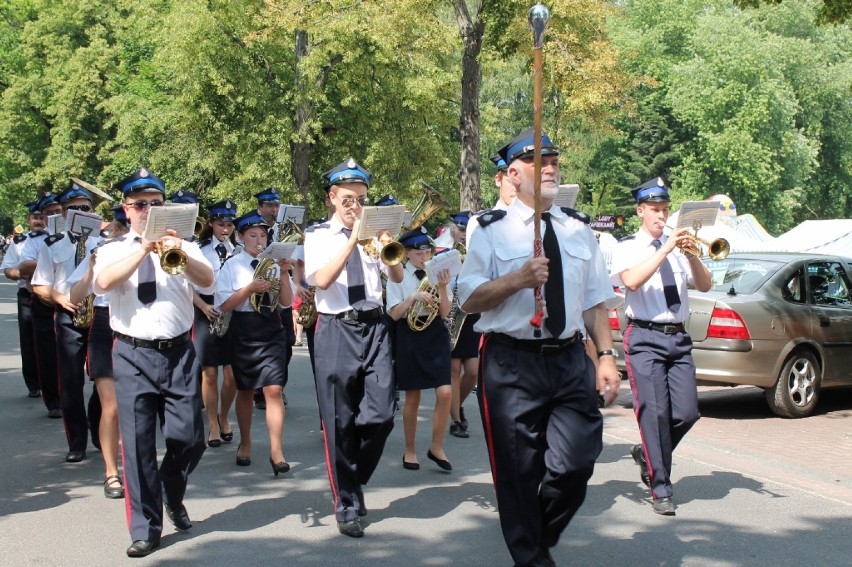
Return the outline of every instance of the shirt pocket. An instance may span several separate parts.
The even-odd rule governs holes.
[[[592,256],[591,250],[586,246],[580,245],[564,241],[560,241],[560,246],[563,253],[563,280],[572,284],[581,284],[585,279],[586,269]]]
[[[498,277],[504,276],[521,268],[528,259],[532,257],[533,250],[531,242],[522,244],[504,245],[496,248],[495,253],[498,261],[497,264]]]

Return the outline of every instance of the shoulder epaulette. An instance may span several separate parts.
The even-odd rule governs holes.
[[[506,216],[507,212],[504,210],[493,210],[485,213],[478,217],[477,220],[481,227],[486,227],[494,222],[498,221],[502,219]]]
[[[591,218],[586,214],[569,207],[560,207],[561,211],[570,217],[582,222],[587,225],[591,223]]]
[[[485,208],[487,209],[482,209],[473,213],[471,216],[473,217],[477,217],[490,212],[495,209],[489,208]]]
[[[312,232],[317,229],[325,229],[330,227],[330,224],[326,223],[320,223],[322,224],[317,224],[310,226],[309,227],[305,229],[305,233]]]
[[[211,244],[212,242],[212,238],[207,238],[203,240],[200,240],[198,243],[199,248],[202,248]]]
[[[196,238],[195,235],[193,235],[189,237],[182,239],[188,242],[196,242]]]
[[[108,238],[110,233],[108,229],[105,228],[100,231],[99,236],[102,238]]]
[[[38,231],[30,231],[29,236],[30,237],[36,237],[48,234],[45,230],[40,230]]]
[[[95,248],[97,248],[106,244],[117,242],[121,242],[125,240],[127,238],[124,236],[118,236],[100,241]]]
[[[630,235],[620,239],[619,242],[624,242],[632,240],[636,238],[636,236],[634,235]]]
[[[13,243],[18,244],[26,240],[27,236],[26,234],[16,234],[13,238]]]
[[[56,234],[48,236],[45,240],[45,245],[50,246],[57,242],[61,241],[65,236],[65,234],[63,233],[58,233],[60,234]]]

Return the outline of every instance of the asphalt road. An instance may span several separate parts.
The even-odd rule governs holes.
[[[290,369],[284,451],[293,471],[275,480],[267,461],[263,414],[254,412],[255,463],[245,468],[234,466],[236,443],[207,451],[191,479],[185,503],[195,526],[188,533],[177,533],[167,524],[160,549],[147,558],[131,560],[123,553],[129,544],[123,501],[106,500],[102,495],[103,463],[93,447],[83,464],[65,464],[66,443],[60,420],[49,420],[41,400],[28,400],[20,372],[14,296],[15,286],[0,277],[0,514],[0,566],[225,565],[443,566],[509,566],[512,562],[502,540],[480,424],[473,419],[471,439],[446,438],[446,451],[455,468],[451,474],[442,472],[426,459],[432,398],[425,393],[418,436],[421,470],[403,470],[401,414],[387,446],[384,458],[365,495],[370,512],[366,537],[357,540],[338,535],[333,517],[307,349],[297,348]],[[701,389],[702,419],[676,451],[674,467],[676,518],[654,515],[648,494],[627,451],[637,435],[626,382],[614,407],[605,409],[605,446],[592,479],[586,501],[553,552],[559,566],[747,566],[852,565],[852,391],[827,393],[817,415],[804,420],[782,420],[771,415],[757,389]],[[466,403],[468,417],[476,416],[476,401]]]

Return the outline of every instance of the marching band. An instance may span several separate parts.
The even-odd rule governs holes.
[[[517,192],[529,188],[507,164],[527,156],[502,153],[494,158],[500,201],[489,211],[452,213],[443,247],[437,245],[422,223],[447,204],[430,208],[394,240],[390,230],[359,234],[373,176],[351,157],[323,174],[327,216],[304,230],[287,228],[277,217],[281,194],[272,187],[257,193],[258,208],[240,216],[230,198],[209,205],[191,238],[169,229],[158,241],[145,239],[148,214],[165,203],[166,182],[144,168],[115,184],[123,203],[112,209],[114,220],[99,235],[70,229],[49,236],[45,231],[45,214],[91,213],[97,199],[74,181],[58,197],[49,194],[28,205],[31,232],[15,242],[3,265],[5,276],[19,280],[19,322],[25,382],[31,397],[41,396],[51,416],[63,418],[68,438],[67,462],[85,460],[89,428],[105,464],[104,496],[127,501],[130,557],[144,557],[159,547],[164,515],[179,531],[193,526],[183,502],[189,476],[206,450],[230,443],[235,433],[228,415],[234,404],[239,438],[234,454],[236,466],[250,466],[254,447],[251,432],[254,401],[265,410],[270,465],[275,478],[290,471],[284,448],[286,387],[295,322],[303,322],[310,351],[334,514],[341,535],[364,537],[362,518],[368,514],[363,492],[381,458],[397,412],[395,391],[405,392],[402,413],[405,447],[402,463],[407,470],[420,469],[415,438],[422,389],[434,389],[435,399],[427,457],[446,473],[454,470],[443,448],[446,435],[469,438],[464,400],[479,385],[480,404],[495,392],[482,392],[483,330],[499,348],[529,350],[535,341],[510,336],[519,321],[505,321],[489,302],[479,302],[476,288],[487,276],[482,247],[501,230],[492,224],[520,206],[512,206]],[[442,267],[427,274],[430,262],[445,259],[443,249],[457,256],[455,271]],[[299,241],[288,257],[275,256],[271,241]],[[87,418],[82,388],[86,374],[96,383]],[[157,463],[156,426],[160,419],[167,454]],[[174,203],[198,203],[195,194],[179,190],[168,199]],[[554,217],[569,223],[580,214],[554,211]],[[500,423],[482,407],[483,422]],[[495,450],[491,429],[486,428],[488,448]],[[388,194],[380,205],[395,205],[397,200]],[[464,259],[473,243],[474,264]],[[491,466],[509,466],[497,455]],[[393,254],[379,253],[393,242]],[[574,333],[558,343],[573,344]],[[470,239],[474,228],[483,235]],[[548,155],[559,153],[547,144]]]

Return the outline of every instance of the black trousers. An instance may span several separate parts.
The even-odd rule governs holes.
[[[129,529],[131,540],[146,540],[159,542],[163,523],[163,498],[173,508],[180,506],[184,499],[188,476],[198,464],[205,449],[204,428],[202,419],[198,362],[191,342],[166,350],[157,350],[133,346],[116,339],[113,348],[113,360],[122,450]],[[158,416],[161,431],[165,439],[166,451],[161,464],[157,467],[156,430]]]
[[[57,307],[55,317],[56,342],[57,346],[60,394],[60,400],[69,451],[84,451],[88,443],[88,427],[84,389],[86,378],[85,369],[88,341],[88,330],[82,331],[73,325],[71,314]]]
[[[587,484],[602,448],[602,417],[598,408],[594,366],[587,357],[582,343],[578,342],[557,353],[544,355],[497,343],[486,338],[480,352],[480,380],[477,392],[490,459],[501,525],[505,541],[516,565],[546,565],[548,550],[556,544],[561,534],[585,499]]]
[[[33,331],[42,399],[48,410],[60,409],[59,386],[59,376],[57,362],[57,348],[54,317],[54,307],[45,305],[33,292],[31,302],[31,307],[33,319]]]
[[[315,341],[322,349],[316,359],[316,384],[328,473],[332,490],[337,522],[355,519],[363,503],[362,485],[367,484],[381,457],[387,438],[393,427],[394,408],[393,391],[393,373],[387,327],[384,317],[364,322],[348,321],[320,313],[315,332]]]
[[[623,341],[627,371],[634,399],[634,411],[639,427],[642,444],[651,478],[651,491],[654,499],[673,496],[673,490],[671,482],[672,456],[674,449],[699,418],[698,402],[694,363],[691,355],[692,345],[691,337],[685,332],[671,334],[630,324],[625,331]]]
[[[32,293],[22,286],[17,293],[17,315],[23,378],[27,389],[31,392],[40,390],[37,360],[35,347],[33,325],[33,318],[31,305]]]

